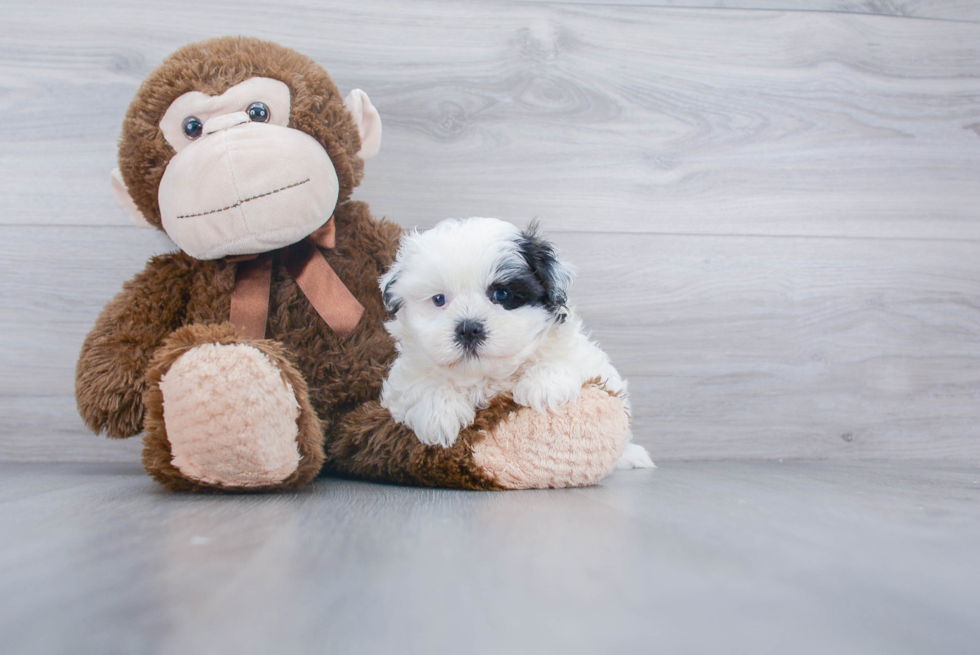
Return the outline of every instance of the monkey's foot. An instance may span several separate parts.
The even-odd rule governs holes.
[[[512,489],[577,487],[596,484],[610,472],[623,452],[629,437],[629,418],[620,399],[599,387],[587,385],[582,390],[579,400],[542,412],[523,407],[510,415],[473,446],[473,461],[502,488]]]
[[[308,402],[305,381],[283,356],[281,347],[272,341],[240,339],[233,325],[188,326],[172,334],[156,356],[148,378],[146,433],[143,464],[159,482],[175,490],[270,491],[293,489],[306,483],[318,473],[323,460],[321,426]]]
[[[576,487],[596,484],[612,471],[628,442],[630,418],[622,400],[591,382],[584,387],[578,399],[543,413],[521,406],[508,397],[496,397],[487,408],[478,411],[473,424],[461,430],[455,443],[448,447],[422,444],[410,428],[393,420],[389,412],[376,401],[368,402],[341,418],[331,434],[327,468],[336,473],[380,482],[467,489],[516,489]]]

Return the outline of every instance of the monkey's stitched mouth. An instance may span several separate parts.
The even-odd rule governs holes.
[[[195,214],[179,215],[175,218],[182,219],[203,216],[230,210],[238,207],[250,201],[265,197],[310,182],[310,178],[267,192],[244,199],[240,200],[233,204],[225,207]]]

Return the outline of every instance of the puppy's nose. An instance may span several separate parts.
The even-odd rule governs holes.
[[[457,323],[456,330],[456,341],[469,350],[475,349],[486,337],[486,331],[482,322],[469,319],[464,319]]]

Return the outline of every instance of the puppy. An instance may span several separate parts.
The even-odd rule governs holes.
[[[578,398],[584,383],[598,376],[609,390],[626,396],[626,384],[603,351],[585,335],[581,321],[565,302],[573,270],[558,258],[557,249],[541,237],[534,223],[525,232],[510,223],[490,218],[446,219],[427,232],[414,232],[403,237],[395,263],[380,280],[385,306],[393,318],[385,326],[397,342],[398,356],[382,389],[381,403],[397,421],[412,428],[422,443],[447,447],[455,443],[460,429],[472,423],[477,409],[487,407],[492,398],[509,392],[517,403],[541,412]],[[623,468],[654,467],[644,447],[629,442],[616,467]]]

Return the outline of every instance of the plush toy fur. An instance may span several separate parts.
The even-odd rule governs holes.
[[[145,431],[143,466],[165,488],[182,491],[282,491],[302,487],[323,470],[348,476],[393,483],[473,489],[520,488],[593,484],[610,471],[624,447],[629,420],[620,400],[592,383],[581,400],[546,416],[517,406],[508,398],[497,398],[449,449],[421,445],[411,431],[396,424],[378,402],[382,382],[396,353],[383,324],[386,314],[377,281],[394,259],[402,230],[395,224],[371,217],[367,204],[348,200],[363,174],[358,128],[328,74],[308,58],[274,44],[243,38],[223,38],[187,46],[168,58],[141,86],[126,116],[119,151],[120,169],[131,199],[148,223],[162,230],[157,191],[174,150],[161,135],[159,121],[174,100],[190,90],[216,95],[254,76],[281,80],[292,90],[289,126],[315,138],[329,154],[341,186],[335,213],[336,246],[321,253],[364,310],[355,330],[342,338],[323,321],[280,260],[274,258],[266,339],[247,338],[228,320],[237,264],[225,259],[201,261],[180,251],[154,258],[104,309],[83,345],[77,369],[76,393],[80,414],[92,431],[121,439]],[[270,430],[254,437],[252,415]],[[167,435],[179,426],[179,441]]]

